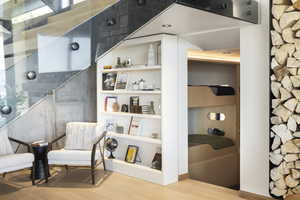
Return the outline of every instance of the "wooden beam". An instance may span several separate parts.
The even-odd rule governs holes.
[[[229,96],[216,96],[211,89],[207,86],[189,86],[188,89],[188,106],[189,108],[206,107],[215,106],[234,105],[236,102],[236,97],[235,95]]]

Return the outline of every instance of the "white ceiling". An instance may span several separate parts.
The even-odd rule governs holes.
[[[169,33],[179,35],[184,38],[185,38],[195,45],[199,46],[201,48],[206,50],[215,49],[239,48],[239,28],[242,26],[247,26],[252,24],[246,22],[231,18],[192,8],[184,6],[178,4],[174,4],[165,11],[150,22],[137,31],[129,37],[137,37],[154,34],[163,33]],[[163,25],[168,25],[169,24],[172,26],[168,28],[163,27]]]
[[[198,46],[202,49],[204,50],[225,49],[239,49],[240,47],[240,32],[239,28],[234,28],[236,29],[221,30],[212,32],[188,35],[189,36],[183,36],[185,39],[194,44]]]

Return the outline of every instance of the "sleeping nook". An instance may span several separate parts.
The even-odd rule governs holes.
[[[235,49],[233,50],[203,51],[189,51],[188,60],[188,130],[189,176],[193,179],[235,189],[239,189],[239,93],[239,50]]]

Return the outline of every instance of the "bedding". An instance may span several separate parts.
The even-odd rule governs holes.
[[[222,136],[210,135],[198,134],[188,135],[188,141],[189,147],[191,147],[204,144],[209,144],[213,149],[217,150],[229,147],[234,146],[234,142],[229,138]]]

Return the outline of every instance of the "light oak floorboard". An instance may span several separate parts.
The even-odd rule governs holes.
[[[96,186],[91,185],[90,171],[87,169],[71,169],[67,172],[61,169],[56,169],[48,184],[46,184],[42,181],[36,186],[31,186],[30,184],[28,171],[24,171],[12,174],[8,174],[4,181],[1,177],[0,180],[0,200],[74,200],[83,200],[87,199],[92,200],[151,200],[155,199],[160,200],[173,200],[177,199],[184,200],[245,200],[238,196],[238,191],[233,190],[195,181],[190,179],[186,179],[177,183],[166,186],[162,186],[154,184],[141,180],[116,173],[106,172],[98,169],[96,177],[98,181]]]

